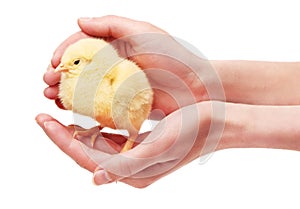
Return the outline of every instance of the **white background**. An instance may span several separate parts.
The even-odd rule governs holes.
[[[43,97],[44,84],[42,80],[42,76],[57,45],[71,34],[77,31],[76,18],[114,14],[150,22],[191,43],[210,59],[238,59],[284,61],[300,61],[300,12],[297,0],[266,1],[262,0],[235,0],[162,1],[117,1],[109,0],[54,1],[12,0],[0,2],[0,26],[1,30],[0,49],[0,79],[1,101],[0,116],[1,127],[0,150],[0,208],[144,208],[283,208],[299,208],[300,168],[300,153],[292,151],[257,149],[243,149],[227,150],[216,153],[205,165],[199,165],[198,159],[145,189],[136,189],[121,183],[96,187],[91,183],[92,175],[81,168],[53,144],[36,124],[34,118],[39,112],[47,112],[68,124],[73,122],[71,114],[58,110],[54,103]]]

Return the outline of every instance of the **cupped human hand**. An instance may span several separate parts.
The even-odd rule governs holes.
[[[211,125],[215,122],[212,116],[212,111],[213,107],[209,102],[205,103],[191,105],[180,109],[170,114],[160,121],[156,127],[150,132],[141,134],[134,148],[124,153],[119,153],[126,140],[124,136],[107,133],[103,133],[102,136],[98,137],[92,147],[89,137],[83,137],[79,139],[73,139],[74,126],[65,126],[50,116],[45,114],[41,114],[37,116],[36,120],[48,136],[59,148],[73,159],[82,167],[94,173],[94,182],[99,185],[116,181],[121,181],[134,187],[143,188],[153,183],[164,176],[172,172],[200,156],[214,151],[218,149],[218,143],[213,144],[209,143],[208,136],[210,131],[214,131],[214,137],[219,130],[219,136],[221,136],[222,129],[212,129]],[[222,121],[219,117],[216,117],[217,122]],[[211,150],[207,149],[209,147],[215,147]]]
[[[74,34],[65,40],[57,49],[54,53],[50,66],[44,76],[45,83],[49,85],[44,92],[45,96],[50,99],[55,99],[59,107],[62,107],[57,98],[60,75],[53,72],[54,68],[58,65],[65,49],[71,44],[82,38],[91,37],[103,38],[111,43],[118,51],[121,56],[133,60],[145,71],[154,91],[154,98],[153,109],[158,109],[166,115],[181,107],[201,101],[206,100],[213,96],[207,94],[221,94],[222,88],[217,89],[216,85],[210,87],[208,80],[212,80],[211,77],[218,79],[213,69],[208,60],[198,57],[178,42],[173,37],[163,30],[149,23],[116,16],[106,16],[97,18],[81,18],[77,21],[81,31]]]

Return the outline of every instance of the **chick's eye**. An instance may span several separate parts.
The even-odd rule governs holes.
[[[80,62],[79,58],[78,60],[75,60],[73,64],[76,65],[78,65]]]

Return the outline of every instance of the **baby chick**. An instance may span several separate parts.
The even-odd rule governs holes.
[[[124,129],[128,131],[129,137],[121,152],[131,149],[137,137],[142,124],[148,117],[151,109],[153,98],[153,92],[145,74],[134,62],[120,57],[112,45],[101,39],[91,38],[86,38],[78,41],[67,48],[62,56],[60,65],[54,70],[61,73],[61,78],[59,88],[59,97],[62,103],[65,108],[79,114],[91,117],[100,123],[100,127],[107,127],[115,129]],[[92,144],[97,136],[92,136]]]

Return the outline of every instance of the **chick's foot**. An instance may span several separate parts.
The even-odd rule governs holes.
[[[100,130],[103,128],[99,126],[92,127],[94,128],[86,129],[76,126],[74,126],[75,132],[74,130],[73,137],[75,139],[81,140],[80,139],[80,137],[90,137],[90,143],[91,147],[93,147],[95,142],[97,138],[97,137],[101,135]]]
[[[121,153],[125,152],[129,150],[133,147],[134,143],[135,142],[131,139],[128,139],[125,144],[121,151]]]
[[[124,146],[121,151],[121,153],[125,152],[133,148],[135,142],[138,136],[138,133],[133,133],[135,134],[129,134],[129,136]]]

